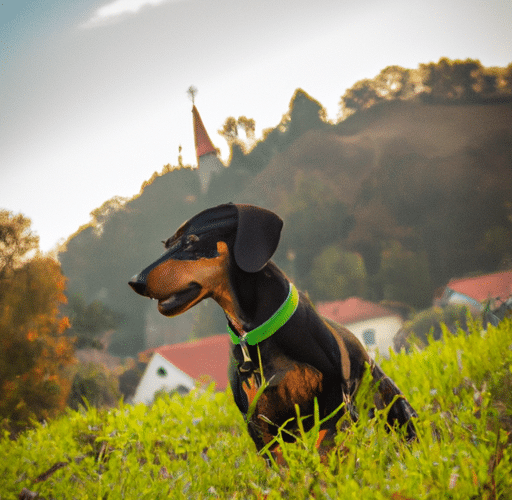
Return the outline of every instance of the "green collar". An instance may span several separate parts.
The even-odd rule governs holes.
[[[257,328],[245,333],[240,337],[231,329],[229,325],[227,327],[228,332],[234,345],[238,345],[241,340],[246,342],[250,345],[255,345],[271,336],[287,322],[295,312],[297,308],[299,300],[299,293],[296,287],[291,282],[288,295],[285,301],[281,306],[270,318]]]

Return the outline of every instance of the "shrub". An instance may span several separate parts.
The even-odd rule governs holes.
[[[74,410],[78,410],[81,406],[85,408],[92,406],[98,408],[116,406],[121,394],[119,388],[119,382],[117,376],[101,365],[93,363],[85,363],[78,366],[72,383],[71,390],[68,400],[68,405]]]
[[[395,351],[400,351],[403,347],[407,352],[413,343],[421,347],[429,344],[429,339],[438,340],[442,337],[443,329],[443,325],[448,328],[451,332],[456,332],[458,328],[467,329],[467,319],[469,312],[465,306],[459,305],[450,305],[446,307],[435,307],[427,309],[415,315],[413,319],[407,321],[397,333],[393,339]]]

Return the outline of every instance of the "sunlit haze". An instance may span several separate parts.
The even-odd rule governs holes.
[[[336,0],[260,0],[254,1],[222,0],[3,0],[0,6],[0,207],[30,217],[45,252],[89,221],[91,211],[113,196],[130,197],[139,192],[142,183],[167,163],[176,164],[181,144],[184,163],[195,165],[191,104],[186,92],[191,84],[199,89],[195,101],[210,136],[226,161],[229,153],[225,140],[217,133],[228,116],[246,116],[255,120],[257,138],[265,128],[275,127],[286,112],[295,89],[302,88],[326,108],[330,120],[338,119],[340,96],[358,80],[375,77],[385,66],[398,65],[410,68],[446,57],[453,59],[477,58],[485,66],[507,66],[512,60],[512,1],[391,0],[352,2]]]

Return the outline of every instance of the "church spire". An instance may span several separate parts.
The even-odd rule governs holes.
[[[197,109],[194,104],[192,110],[193,116],[194,136],[195,142],[196,154],[199,166],[199,160],[203,155],[210,154],[217,154],[216,149],[210,139],[204,125]]]
[[[200,178],[202,192],[206,193],[213,174],[218,174],[222,171],[223,165],[218,157],[217,151],[209,137],[195,104],[193,104],[192,110],[193,118],[194,136],[197,160],[198,168],[198,174]],[[195,91],[191,97],[194,97]]]

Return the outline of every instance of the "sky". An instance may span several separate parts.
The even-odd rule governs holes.
[[[227,117],[244,115],[255,120],[257,138],[264,129],[275,127],[287,111],[295,90],[300,87],[326,107],[329,119],[336,120],[341,96],[359,79],[372,78],[390,64],[416,69],[420,63],[436,62],[442,57],[479,59],[484,66],[506,66],[512,62],[512,4],[511,0],[358,0],[15,0],[0,0],[0,208],[29,216],[43,251],[49,251],[90,220],[90,212],[114,196],[131,197],[140,191],[141,184],[168,163],[176,165],[180,146],[185,163],[196,165],[192,128],[191,102],[185,93],[192,84],[198,89],[195,102],[211,138],[225,161],[230,154],[225,140],[217,133]]]

